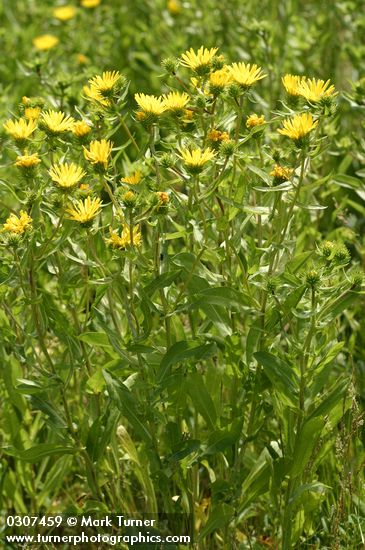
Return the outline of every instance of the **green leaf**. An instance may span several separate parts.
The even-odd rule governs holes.
[[[318,316],[318,320],[325,319],[323,318],[333,319],[339,315],[353,304],[357,300],[359,299],[359,293],[349,290],[340,296],[327,303]]]
[[[80,449],[73,447],[67,447],[54,444],[43,443],[25,450],[21,451],[14,449],[4,449],[5,453],[27,462],[35,463],[41,460],[46,457],[56,455],[74,454],[80,452]]]
[[[301,427],[299,435],[297,436],[293,456],[293,464],[291,470],[291,475],[295,477],[302,474],[311,456],[313,450],[319,438],[324,425],[323,417],[317,416],[307,420]]]
[[[177,342],[170,347],[163,358],[157,375],[157,383],[161,384],[168,374],[170,367],[175,364],[191,360],[198,361],[210,356],[215,352],[216,347],[214,343],[210,343],[194,346],[194,342],[188,342],[184,340],[184,341]]]
[[[206,445],[204,445],[203,452],[204,455],[208,455],[217,453],[222,452],[236,443],[240,436],[242,431],[243,418],[234,420],[228,427],[223,429],[219,429],[214,431],[209,437],[208,441]]]
[[[109,340],[108,335],[103,332],[85,332],[87,333],[80,334],[78,338],[82,341],[92,346],[101,347],[105,347],[110,348],[112,347]]]
[[[144,419],[136,408],[136,404],[132,394],[124,384],[114,379],[105,369],[103,372],[107,387],[110,397],[115,403],[118,408],[127,419],[138,435],[150,445],[152,442],[152,437],[147,428]]]
[[[186,381],[185,386],[188,394],[197,410],[205,420],[209,428],[214,429],[217,421],[217,415],[213,401],[207,389],[202,375],[196,372],[190,374]]]
[[[206,524],[199,534],[198,541],[201,541],[205,537],[211,533],[219,529],[223,529],[233,518],[235,513],[235,509],[227,504],[218,504],[212,511],[210,514]]]
[[[257,361],[263,368],[265,373],[276,390],[288,399],[289,403],[295,406],[297,405],[297,400],[299,381],[297,376],[293,369],[286,363],[277,357],[265,351],[259,351],[254,354]]]

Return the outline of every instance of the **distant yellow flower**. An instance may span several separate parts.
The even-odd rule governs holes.
[[[252,114],[248,117],[247,118],[246,123],[246,127],[250,129],[256,126],[262,125],[265,124],[265,119],[264,115],[259,116],[256,114]]]
[[[76,60],[78,64],[83,65],[87,63],[88,63],[89,59],[84,54],[80,53],[76,55]]]
[[[165,205],[166,205],[169,203],[170,199],[168,193],[164,192],[160,191],[162,192],[156,192],[157,197],[160,204]]]
[[[38,119],[41,112],[41,107],[37,106],[33,107],[26,107],[24,111],[24,115],[26,119],[31,120],[36,120]]]
[[[275,183],[282,183],[289,180],[291,178],[293,171],[293,169],[279,165],[276,165],[270,174],[274,179]]]
[[[176,92],[171,92],[163,96],[163,104],[166,111],[176,114],[182,114],[186,106],[189,101],[189,97],[187,93],[183,92],[184,93]]]
[[[6,121],[3,126],[6,132],[10,135],[17,141],[22,141],[28,139],[35,130],[36,128],[36,124],[34,120],[30,120],[28,121],[24,119],[14,120],[16,121],[10,120]]]
[[[54,47],[59,43],[59,39],[55,36],[50,34],[46,34],[37,37],[33,39],[33,44],[35,48],[41,51],[46,51]]]
[[[82,200],[77,200],[72,207],[67,208],[66,211],[70,215],[69,218],[82,224],[87,224],[92,221],[99,212],[101,208],[102,202],[99,198],[92,198],[91,199],[89,195],[86,199]]]
[[[81,120],[75,122],[72,129],[72,132],[76,137],[81,138],[89,134],[91,130],[91,128],[85,121]]]
[[[43,130],[44,130],[49,134],[55,136],[73,130],[74,120],[71,116],[67,115],[61,111],[49,110],[41,114],[40,125]]]
[[[124,249],[129,246],[138,246],[141,244],[142,238],[139,226],[134,227],[132,232],[129,225],[123,225],[121,236],[118,232],[114,231],[110,227],[110,237],[105,241],[114,248]]]
[[[60,163],[60,164],[51,166],[49,173],[52,180],[57,186],[63,189],[70,189],[76,186],[80,181],[86,174],[82,169],[82,168],[74,163]]]
[[[325,81],[320,79],[316,79],[312,79],[302,80],[298,87],[298,91],[299,95],[303,96],[308,102],[316,103],[320,101],[325,98],[333,97],[338,94],[336,93],[334,85],[330,85],[330,80]]]
[[[30,228],[32,223],[32,219],[25,211],[21,210],[19,216],[12,213],[7,219],[3,226],[2,231],[6,231],[11,233],[20,235]]]
[[[135,93],[135,100],[141,109],[144,114],[150,116],[158,116],[162,114],[165,110],[165,106],[163,100],[163,98],[152,95],[147,95],[143,93]]]
[[[222,91],[230,82],[231,84],[232,79],[231,74],[226,66],[222,68],[209,74],[209,86],[212,93],[216,93],[218,91]]]
[[[26,96],[22,96],[22,100],[21,100],[24,105],[29,105],[31,103],[31,99],[30,98]]]
[[[136,171],[129,175],[121,179],[121,182],[126,183],[132,185],[136,185],[140,183],[142,178],[142,174],[140,170],[136,170]]]
[[[33,153],[35,154],[28,155],[28,154],[17,156],[15,163],[16,166],[22,168],[32,168],[39,164],[41,161],[37,153]]]
[[[181,65],[191,69],[199,74],[203,74],[209,71],[212,61],[215,55],[219,48],[213,48],[209,49],[201,46],[196,53],[193,48],[191,48],[181,55]]]
[[[87,8],[93,8],[99,6],[101,2],[101,0],[81,0],[81,6]]]
[[[288,137],[296,141],[303,138],[318,125],[318,120],[314,121],[311,113],[303,113],[303,114],[299,114],[290,119],[286,119],[283,123],[283,127],[278,130],[279,133]]]
[[[288,95],[293,96],[299,96],[299,87],[301,82],[305,81],[305,77],[303,77],[296,75],[287,74],[281,78],[282,82],[282,83]]]
[[[238,63],[234,63],[228,67],[229,72],[234,82],[245,88],[249,88],[259,80],[264,78],[268,75],[262,73],[262,69],[255,64],[248,64],[242,62]]]
[[[208,132],[207,139],[212,142],[216,144],[218,143],[219,144],[224,141],[228,141],[230,138],[229,139],[229,134],[227,132],[223,132],[216,129],[213,129]]]
[[[176,0],[168,0],[167,3],[167,8],[172,15],[178,15],[181,13],[182,9],[180,2],[179,2]]]
[[[89,80],[90,89],[100,93],[102,96],[107,95],[111,93],[115,90],[116,85],[121,78],[121,74],[117,71],[106,71],[102,73],[102,76],[98,75]]]
[[[107,107],[111,105],[111,101],[103,96],[96,88],[94,88],[87,86],[83,86],[83,93],[84,93],[87,100],[95,102],[104,107]]]
[[[90,142],[89,149],[83,147],[84,151],[84,155],[86,159],[94,165],[99,165],[106,170],[111,152],[112,152],[113,144],[111,141],[104,139],[100,140],[95,140]]]
[[[197,173],[201,172],[205,164],[209,162],[215,155],[214,151],[208,147],[208,148],[203,150],[199,148],[191,149],[184,149],[180,151],[182,159],[188,170],[193,173]]]
[[[62,6],[54,9],[53,12],[53,16],[63,22],[67,21],[71,19],[76,15],[77,11],[75,7],[71,5],[65,5],[67,6]]]

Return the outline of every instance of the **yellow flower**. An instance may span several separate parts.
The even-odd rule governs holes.
[[[76,60],[78,64],[82,65],[87,64],[89,60],[88,59],[84,54],[80,53],[76,55]]]
[[[229,135],[227,132],[223,132],[216,129],[213,129],[208,132],[207,139],[215,144],[218,143],[218,144],[224,141],[228,141],[229,139]]]
[[[193,173],[197,173],[201,172],[205,164],[211,160],[215,155],[214,151],[208,147],[208,148],[203,150],[199,148],[193,149],[184,149],[180,151],[182,159],[188,170]]]
[[[24,111],[24,115],[26,119],[31,120],[36,120],[38,119],[41,112],[41,107],[37,106],[33,107],[26,107]]]
[[[256,126],[262,125],[265,124],[265,119],[264,115],[259,116],[256,114],[252,114],[248,117],[247,118],[246,123],[246,127],[250,129]]]
[[[81,0],[81,6],[87,8],[93,8],[99,6],[101,2],[101,0]]]
[[[84,155],[87,160],[93,164],[102,166],[106,170],[113,146],[112,142],[105,139],[99,140],[90,141],[89,150],[85,147],[83,147],[84,151]]]
[[[21,210],[19,216],[12,213],[7,219],[3,226],[2,231],[6,231],[15,234],[22,234],[31,227],[32,219],[25,211]]]
[[[305,81],[305,77],[303,77],[296,75],[287,74],[281,78],[282,82],[282,83],[288,95],[293,96],[299,96],[299,87],[301,82]]]
[[[278,130],[279,133],[288,137],[296,141],[303,138],[318,125],[318,120],[314,121],[311,113],[303,113],[303,114],[299,114],[290,119],[285,120],[283,123],[283,127]]]
[[[209,85],[211,93],[216,93],[222,91],[232,80],[231,75],[226,66],[222,68],[209,74]]]
[[[41,51],[46,51],[54,47],[59,43],[59,39],[55,36],[50,34],[46,34],[37,37],[33,39],[33,44],[35,48]]]
[[[87,135],[91,131],[91,127],[84,121],[82,120],[80,121],[76,121],[73,126],[72,131],[72,132],[76,137],[81,138]]]
[[[36,152],[35,154],[28,155],[28,154],[17,156],[15,163],[16,166],[22,168],[32,168],[39,164],[41,160]]]
[[[90,89],[99,93],[103,96],[108,94],[114,91],[116,85],[121,78],[121,74],[117,71],[104,71],[102,76],[98,75],[89,80]]]
[[[50,168],[49,173],[53,182],[57,184],[61,188],[65,189],[69,189],[75,187],[79,182],[86,174],[82,169],[82,168],[74,163],[61,163],[57,165],[54,165]]]
[[[82,224],[87,224],[93,220],[95,216],[99,213],[101,208],[102,202],[99,198],[92,198],[92,200],[89,196],[83,200],[78,200],[75,202],[73,207],[69,207],[66,211],[70,215],[69,219],[75,220]]]
[[[213,48],[209,49],[201,46],[196,53],[193,48],[191,48],[181,55],[181,65],[191,69],[199,74],[203,74],[209,71],[212,61],[215,55],[219,48]]]
[[[234,63],[227,67],[234,82],[245,88],[249,88],[251,86],[259,80],[264,78],[268,75],[262,74],[262,69],[255,64],[248,64],[242,62],[238,63]]]
[[[184,93],[176,92],[171,92],[163,96],[163,103],[165,110],[171,112],[175,114],[180,114],[184,111],[185,107],[189,101],[189,97],[187,93],[183,92]]]
[[[320,79],[316,79],[312,79],[302,80],[298,87],[298,91],[299,95],[303,96],[307,101],[314,103],[318,102],[325,98],[333,97],[338,94],[336,93],[334,85],[330,85],[330,80],[325,81]]]
[[[172,15],[178,15],[180,14],[182,10],[180,2],[179,2],[175,0],[168,0],[167,3],[167,8]]]
[[[111,105],[111,101],[103,96],[97,89],[87,86],[83,86],[83,91],[87,100],[95,102],[99,104],[104,107],[107,107]]]
[[[294,169],[282,167],[281,165],[276,165],[270,174],[274,179],[275,183],[282,183],[289,180],[291,177]]]
[[[165,206],[169,203],[170,199],[168,193],[164,192],[160,191],[162,192],[156,192],[159,204]]]
[[[114,231],[110,227],[110,237],[105,241],[109,244],[114,248],[124,249],[128,246],[138,246],[141,244],[142,238],[139,226],[134,227],[132,232],[129,225],[124,225],[120,236],[118,232]]]
[[[3,126],[6,132],[13,137],[16,141],[20,141],[28,139],[35,130],[36,128],[36,124],[34,120],[30,120],[28,121],[24,119],[14,120],[16,121],[10,120],[6,121]]]
[[[136,170],[136,171],[129,175],[130,176],[126,176],[120,180],[122,181],[120,182],[126,183],[131,185],[135,185],[139,184],[142,178],[142,175],[140,170]]]
[[[67,115],[61,111],[49,110],[42,114],[41,119],[41,128],[51,135],[56,135],[64,133],[73,130],[74,120],[71,116]]]
[[[163,98],[152,95],[148,95],[141,93],[135,93],[135,100],[145,115],[158,116],[162,114],[165,110],[165,106],[163,100]]]
[[[76,15],[77,11],[75,7],[71,5],[65,5],[67,6],[62,6],[54,9],[53,12],[53,16],[63,22],[67,21],[71,19]]]

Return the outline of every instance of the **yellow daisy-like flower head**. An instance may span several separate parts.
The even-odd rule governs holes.
[[[142,121],[149,122],[153,122],[158,117],[163,114],[166,109],[164,103],[163,97],[157,97],[153,95],[149,95],[141,93],[136,93],[134,97],[136,102],[141,110],[136,114],[137,118]],[[143,117],[137,115],[142,112]]]
[[[318,125],[318,120],[314,121],[311,113],[302,113],[304,114],[299,114],[290,119],[285,120],[283,123],[283,128],[281,128],[277,131],[281,134],[288,137],[293,140],[299,145],[302,140]]]
[[[59,41],[59,39],[55,36],[50,34],[46,34],[34,38],[33,43],[34,47],[40,51],[47,51],[58,45]]]
[[[221,144],[230,140],[229,134],[226,132],[218,130],[213,128],[208,132],[207,137],[208,141],[213,148],[213,149],[218,150]]]
[[[24,117],[29,120],[36,120],[39,118],[41,111],[41,107],[37,106],[33,106],[35,107],[26,107],[24,110]]]
[[[64,190],[69,190],[75,187],[86,174],[82,169],[82,168],[74,163],[60,163],[60,164],[52,166],[49,171],[50,176],[53,182],[59,187]]]
[[[134,246],[138,246],[142,243],[142,238],[139,226],[134,227],[132,232],[130,226],[124,225],[120,236],[118,232],[114,231],[110,227],[110,237],[105,241],[114,248],[121,249],[123,250],[128,247]]]
[[[75,121],[75,122],[72,129],[72,133],[78,138],[83,138],[89,134],[91,130],[91,128],[85,121],[81,120],[82,121]]]
[[[19,168],[23,169],[28,170],[34,169],[41,161],[37,153],[33,153],[35,154],[27,155],[29,154],[21,155],[17,156],[15,163],[15,165]]]
[[[249,88],[258,81],[266,77],[267,75],[262,73],[262,69],[255,64],[248,64],[242,62],[238,63],[234,63],[228,67],[229,72],[233,81],[245,90]]]
[[[84,155],[87,160],[97,168],[101,169],[106,170],[108,165],[109,159],[112,151],[113,145],[111,141],[104,139],[99,140],[95,140],[90,142],[89,149],[83,147],[84,151]]]
[[[87,8],[93,8],[99,6],[101,2],[101,0],[81,0],[81,6]]]
[[[186,106],[189,101],[189,97],[187,93],[183,92],[184,93],[176,92],[171,92],[163,96],[163,104],[166,111],[176,115],[180,115],[183,114]]]
[[[76,221],[83,225],[89,225],[97,215],[100,211],[102,205],[102,201],[98,198],[92,198],[89,196],[83,200],[77,200],[72,207],[67,208],[66,211],[69,215],[70,213],[69,219]]]
[[[273,180],[274,185],[277,185],[283,183],[287,181],[291,178],[293,171],[293,169],[279,165],[276,165],[270,174],[273,178],[274,182]]]
[[[246,127],[250,129],[255,128],[253,127],[259,126],[265,124],[265,117],[264,115],[258,116],[258,115],[254,113],[247,117],[246,123]]]
[[[308,101],[311,103],[317,103],[323,100],[327,100],[334,97],[337,93],[335,89],[334,85],[330,85],[330,80],[325,81],[320,79],[316,79],[307,79],[301,81],[298,87],[298,93]]]
[[[57,19],[63,22],[65,22],[75,17],[75,16],[77,12],[76,7],[75,7],[71,5],[65,5],[67,6],[62,6],[54,9],[53,12],[53,16]]]
[[[204,75],[210,71],[212,61],[215,55],[219,48],[211,48],[209,49],[201,46],[196,53],[193,48],[191,48],[181,55],[181,65],[182,65],[192,70],[199,75]]]
[[[301,83],[301,82],[305,81],[305,77],[302,77],[298,75],[287,74],[281,78],[282,82],[282,83],[288,95],[293,97],[297,97],[300,95],[299,91],[299,87]]]
[[[83,90],[84,96],[87,100],[92,102],[98,106],[99,107],[109,107],[111,104],[111,100],[105,97],[95,88],[87,86],[83,86]]]
[[[225,65],[223,68],[210,73],[209,78],[209,88],[210,92],[214,95],[218,95],[224,90],[226,86],[232,82],[232,78],[228,69]]]
[[[136,170],[136,171],[129,175],[121,179],[122,184],[123,183],[126,183],[130,185],[137,185],[141,182],[142,176],[142,174],[140,170]]]
[[[6,121],[3,126],[7,134],[9,134],[16,142],[21,143],[30,138],[30,137],[36,128],[36,122],[32,119],[30,120],[20,119],[15,121],[11,120]]]
[[[264,115],[259,116],[255,113],[253,113],[253,114],[247,117],[246,123],[246,127],[250,130],[256,127],[257,126],[261,126],[266,123],[265,119]]]
[[[76,55],[76,60],[79,65],[83,65],[87,64],[89,60],[86,55],[82,54],[84,53],[80,53]]]
[[[104,97],[108,97],[112,95],[116,92],[117,86],[121,79],[121,74],[117,71],[104,71],[102,76],[98,75],[89,80],[90,89],[100,94]]]
[[[199,148],[191,149],[184,149],[180,151],[181,155],[180,155],[188,171],[193,174],[199,174],[203,170],[205,165],[215,156],[215,152],[209,147],[203,150]]]
[[[19,216],[12,213],[7,219],[3,226],[2,231],[7,232],[14,234],[20,235],[24,234],[26,230],[31,229],[32,219],[25,211],[21,210]]]
[[[42,114],[40,121],[40,126],[48,135],[52,136],[56,136],[73,130],[74,120],[71,116],[67,115],[61,111],[49,110]]]

